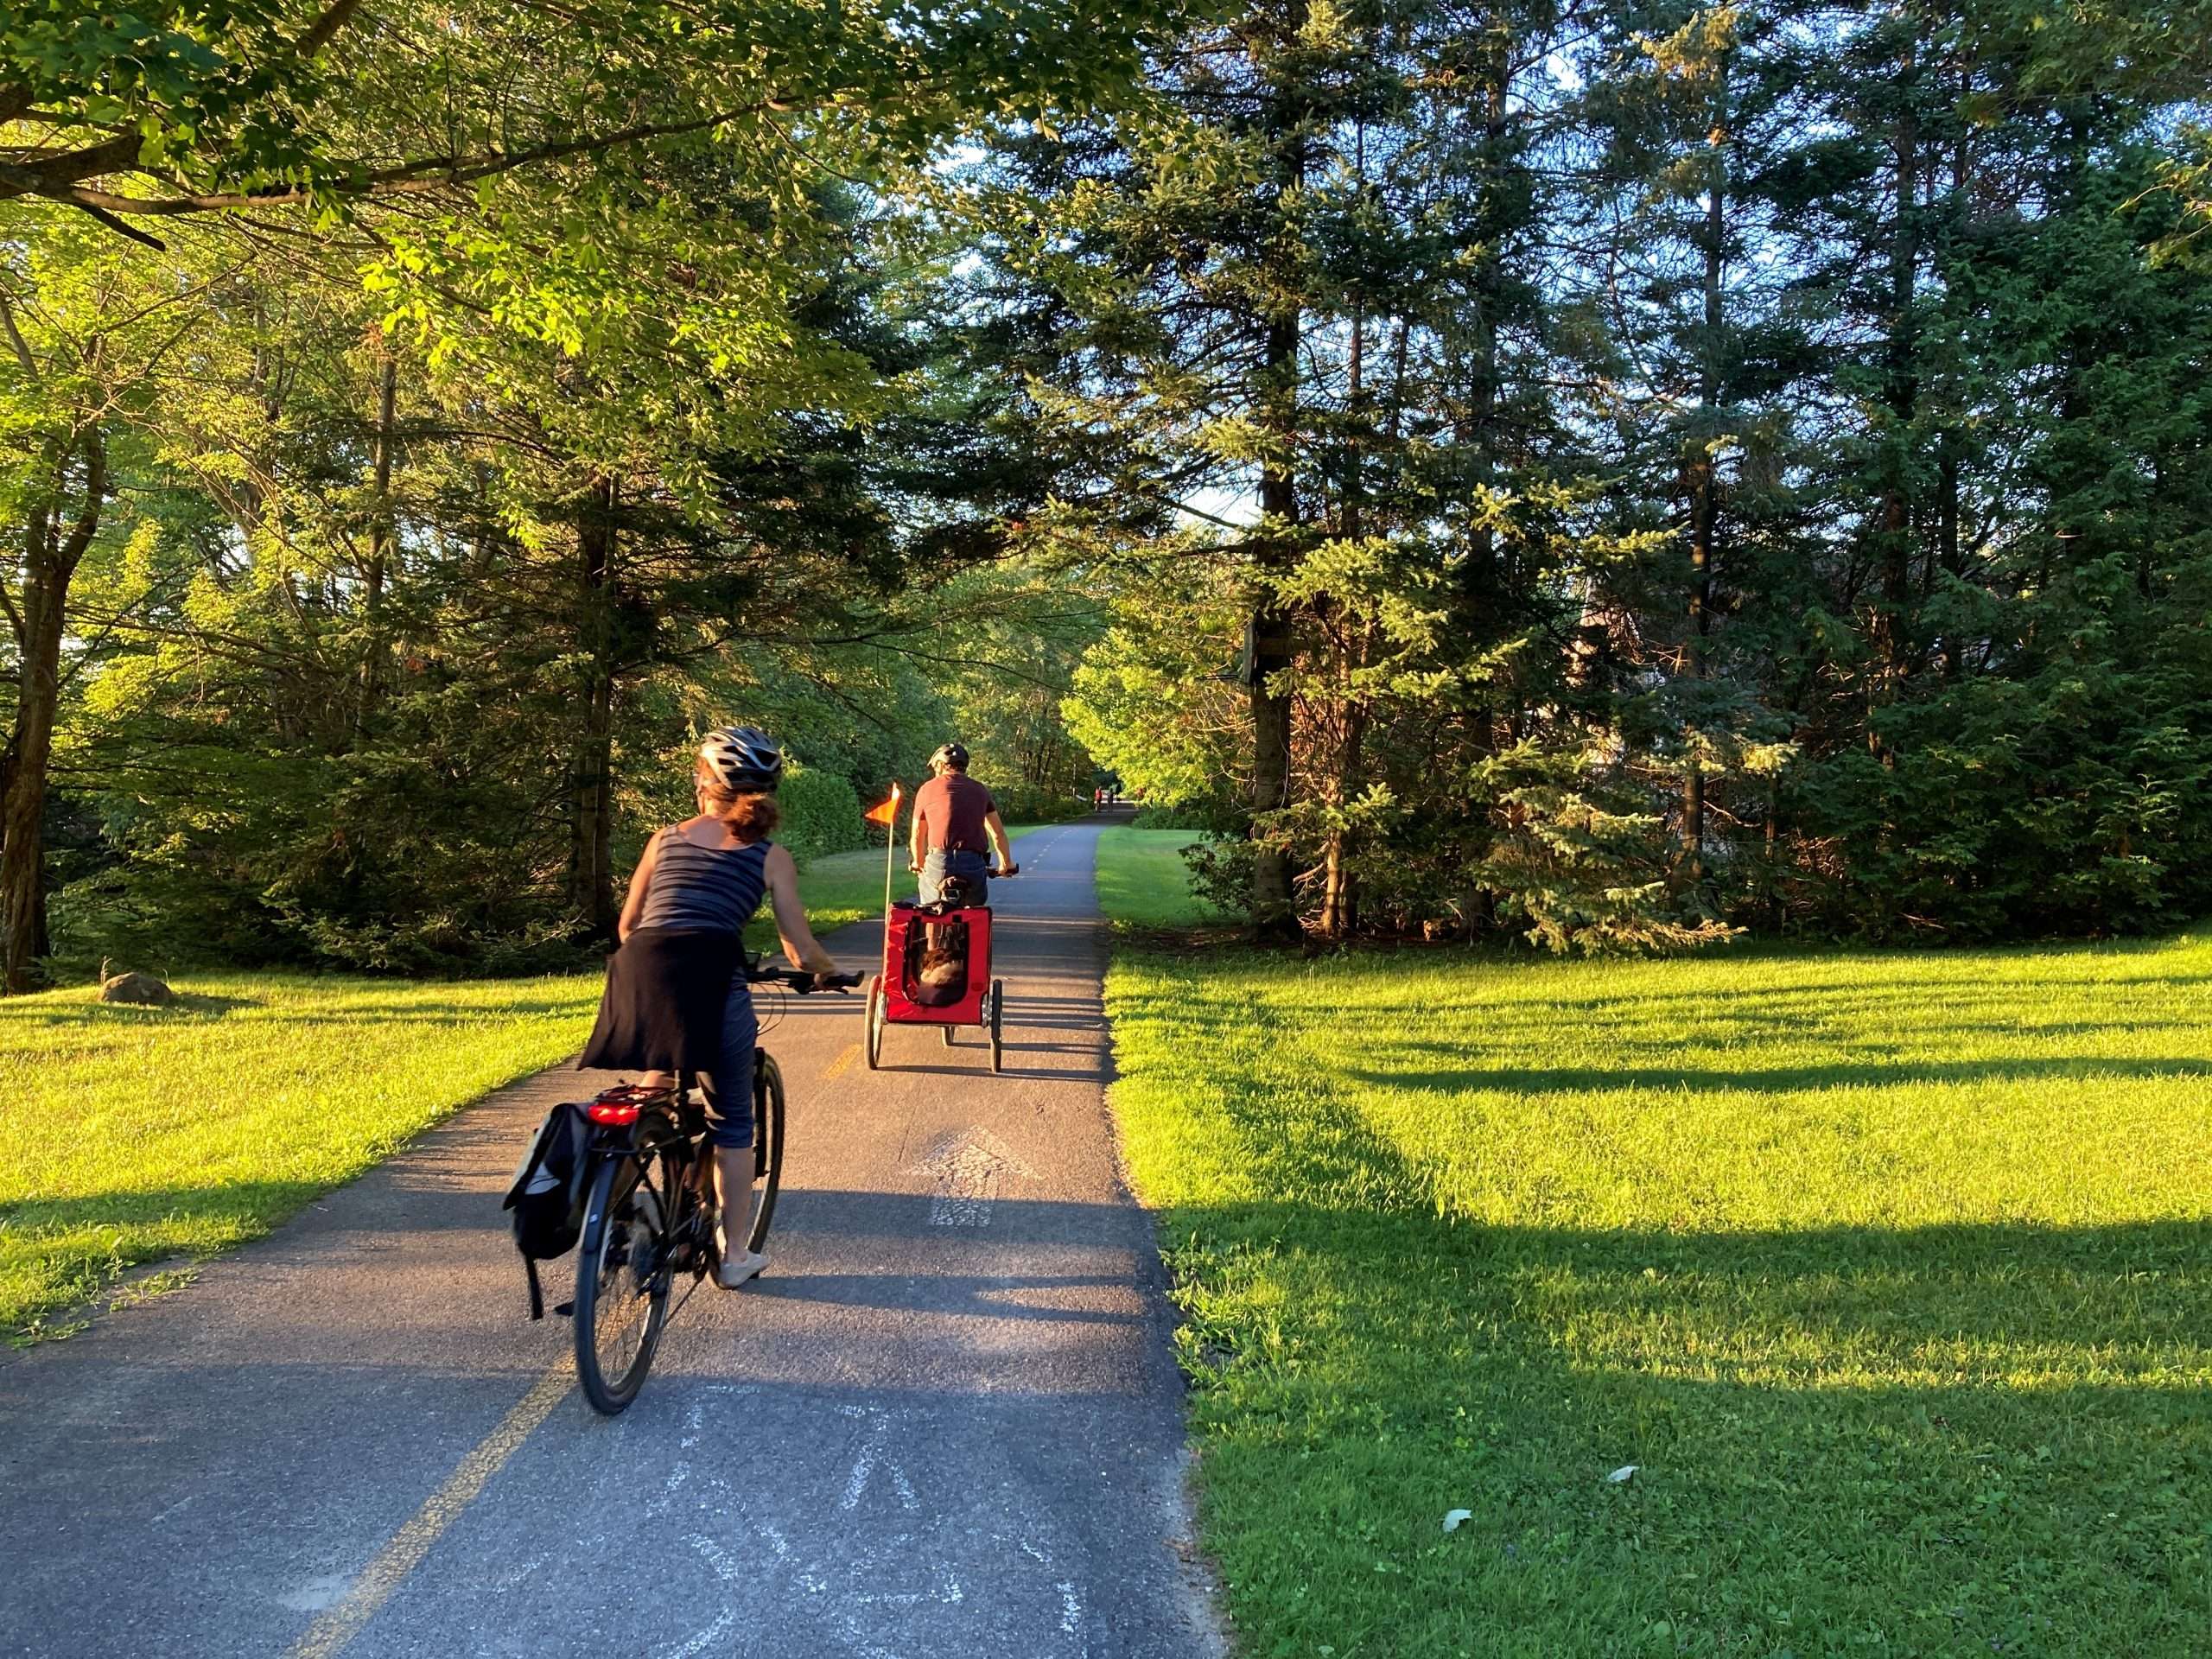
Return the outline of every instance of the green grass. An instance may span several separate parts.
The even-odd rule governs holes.
[[[1117,825],[1102,831],[1097,841],[1096,874],[1100,906],[1109,918],[1122,929],[1165,930],[1195,927],[1224,919],[1217,910],[1189,892],[1188,868],[1180,856],[1183,849],[1203,838],[1194,831],[1172,830],[1142,830]]]
[[[490,1089],[575,1052],[587,1034],[601,988],[597,976],[438,984],[275,974],[183,979],[181,1005],[162,1010],[100,1005],[88,988],[0,1001],[0,1331],[18,1337],[51,1332],[54,1315],[99,1295],[131,1265],[171,1256],[201,1257],[262,1234],[311,1198],[359,1175],[421,1129]],[[160,1275],[124,1293],[139,1298],[182,1281],[180,1275]]]
[[[853,922],[880,916],[883,910],[885,852],[880,842],[876,847],[816,858],[800,872],[798,888],[812,929],[819,937]],[[749,941],[756,949],[772,950],[776,942],[772,919],[765,904],[753,923]],[[895,893],[901,897],[913,897],[913,878],[906,873],[904,855],[897,859]]]
[[[1113,1092],[1135,1185],[1156,1208],[1182,1306],[1205,1531],[1249,1656],[2200,1656],[2212,1649],[2212,940],[2158,945],[1932,954],[1758,953],[1634,963],[1529,963],[1418,952],[1306,962],[1246,952],[1123,955],[1108,988],[1121,1077]]]

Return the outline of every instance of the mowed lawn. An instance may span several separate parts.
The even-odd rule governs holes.
[[[163,1257],[199,1257],[260,1235],[314,1197],[357,1176],[421,1129],[492,1088],[575,1052],[588,1033],[601,987],[597,976],[436,984],[288,974],[181,978],[181,1005],[162,1010],[100,1005],[89,987],[0,1001],[0,1333],[16,1338],[45,1333],[62,1311],[99,1295],[124,1268]]]
[[[1224,920],[1219,912],[1188,892],[1188,867],[1181,857],[1182,850],[1202,838],[1194,831],[1114,826],[1101,832],[1096,870],[1100,908],[1122,930],[1152,930],[1198,925]]]
[[[1156,1208],[1184,1311],[1205,1533],[1250,1656],[1912,1655],[2198,1656],[2212,1651],[2212,939],[2128,946],[1942,953],[1729,954],[1665,962],[1551,963],[1414,951],[1309,963],[1280,956],[1122,954],[1108,988],[1121,1077],[1112,1093],[1138,1190]]]

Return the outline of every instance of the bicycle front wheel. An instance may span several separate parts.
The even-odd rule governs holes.
[[[754,1146],[756,1154],[753,1211],[753,1223],[747,1243],[749,1250],[761,1251],[768,1235],[779,1186],[785,1135],[785,1090],[779,1066],[766,1051],[757,1051],[754,1077]]]
[[[635,1398],[651,1366],[666,1317],[671,1282],[669,1220],[676,1209],[669,1161],[650,1150],[638,1156],[605,1156],[593,1179],[579,1249],[577,1285],[573,1313],[578,1376],[587,1398],[596,1411],[610,1415],[620,1413]]]

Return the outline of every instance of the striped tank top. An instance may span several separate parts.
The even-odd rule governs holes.
[[[771,842],[765,840],[736,848],[705,848],[694,843],[672,826],[659,831],[659,852],[638,926],[673,931],[741,933],[760,905],[765,887],[765,859]]]

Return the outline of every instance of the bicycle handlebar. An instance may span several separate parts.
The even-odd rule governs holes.
[[[859,987],[865,976],[859,972],[822,975],[772,963],[755,963],[747,965],[745,975],[749,983],[779,983],[802,996],[817,991],[847,991]]]

